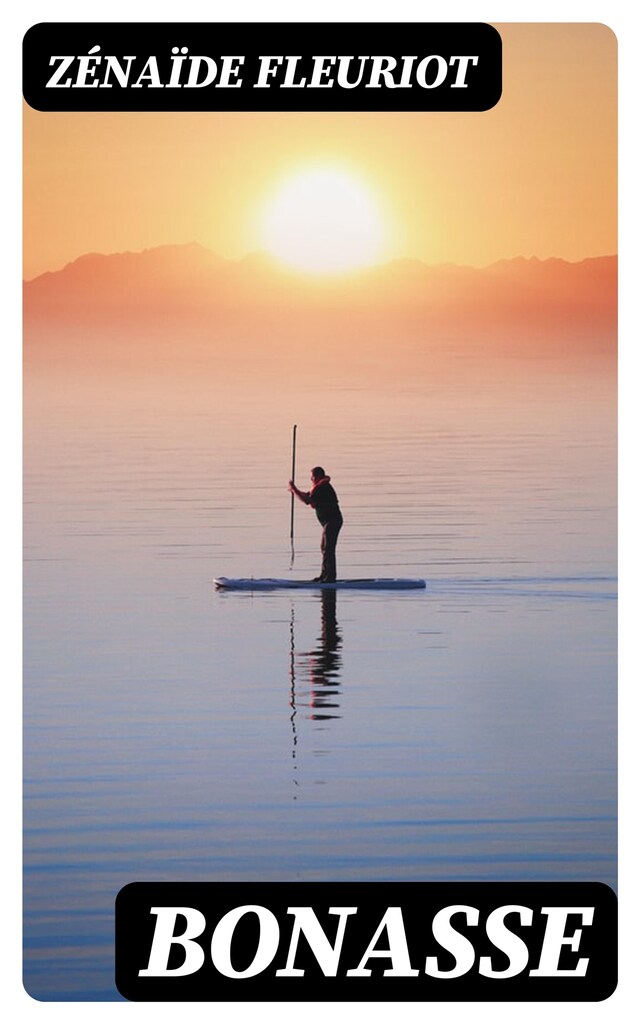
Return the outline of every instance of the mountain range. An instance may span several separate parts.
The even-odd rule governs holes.
[[[266,254],[256,253],[236,261],[224,259],[200,244],[160,246],[139,252],[83,255],[60,270],[43,274],[24,284],[25,342],[91,333],[176,335],[202,339],[214,335],[242,340],[249,350],[267,337],[283,345],[300,336],[329,338],[339,346],[348,338],[402,337],[439,339],[448,338],[509,339],[526,338],[547,345],[557,338],[573,347],[577,341],[591,351],[611,351],[615,347],[617,294],[617,256],[600,256],[573,263],[560,259],[515,258],[496,262],[484,268],[453,265],[429,265],[413,259],[404,259],[339,276],[311,278],[286,269]]]

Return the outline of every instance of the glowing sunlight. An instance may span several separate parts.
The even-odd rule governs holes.
[[[270,252],[293,267],[314,273],[334,273],[373,264],[379,256],[383,234],[381,218],[374,198],[367,186],[347,172],[328,168],[316,168],[304,171],[285,181],[268,204],[263,220],[263,243]]]

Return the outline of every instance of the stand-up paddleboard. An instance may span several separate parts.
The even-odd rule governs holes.
[[[427,586],[424,579],[381,578],[345,579],[329,583],[301,580],[261,578],[232,578],[220,577],[213,580],[216,588],[223,590],[271,590],[280,589],[297,590],[301,589],[324,590],[350,589],[367,590],[392,590],[423,589]]]

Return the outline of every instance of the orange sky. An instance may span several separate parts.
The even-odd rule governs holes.
[[[379,114],[90,114],[40,113],[25,107],[25,277],[57,269],[83,253],[137,250],[167,243],[198,241],[225,257],[237,258],[264,245],[259,226],[267,198],[290,173],[317,163],[343,166],[372,190],[381,208],[386,237],[382,258],[416,257],[430,263],[453,262],[480,266],[517,255],[577,259],[616,252],[616,40],[610,30],[600,25],[498,25],[504,44],[504,96],[496,108],[485,113]]]

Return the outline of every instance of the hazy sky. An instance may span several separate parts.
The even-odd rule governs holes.
[[[616,41],[609,29],[600,25],[522,25],[498,26],[504,43],[504,84],[502,101],[491,112],[463,114],[337,114],[41,113],[25,108],[25,277],[56,269],[84,253],[135,250],[168,243],[197,241],[232,259],[265,246],[260,224],[271,195],[293,173],[320,164],[345,169],[372,192],[378,204],[384,238],[381,258],[416,257],[428,262],[457,262],[480,266],[517,255],[577,259],[616,252]]]

